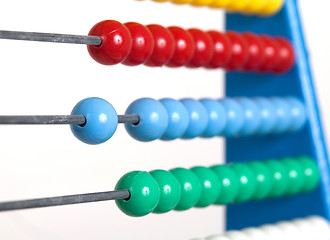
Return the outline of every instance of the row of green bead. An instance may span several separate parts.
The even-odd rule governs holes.
[[[150,172],[138,171],[129,172],[122,177],[118,182],[116,186],[116,190],[128,189],[130,192],[130,198],[126,200],[116,200],[117,206],[126,214],[130,216],[142,216],[152,213],[163,213],[173,210],[181,211],[196,207],[200,208],[214,204],[221,205],[231,203],[238,203],[245,202],[249,200],[261,200],[267,198],[273,198],[301,193],[308,192],[315,188],[318,184],[319,180],[319,171],[314,161],[307,157],[299,157],[297,158],[286,158],[278,160],[272,159],[264,161],[252,161],[245,163],[235,163],[227,165],[216,165],[209,168],[198,166],[190,169],[180,168],[176,168],[169,171],[161,170],[155,170]]]

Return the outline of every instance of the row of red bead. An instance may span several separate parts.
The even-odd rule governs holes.
[[[132,22],[122,24],[113,20],[107,20],[98,23],[90,30],[89,35],[102,37],[102,44],[98,46],[89,45],[88,50],[92,58],[99,63],[106,65],[111,65],[122,63],[129,66],[133,66],[143,64],[150,66],[163,66],[176,67],[185,66],[193,68],[199,67],[214,68],[222,67],[228,70],[232,70],[282,73],[291,69],[295,61],[294,51],[292,45],[287,39],[280,37],[272,37],[265,35],[256,35],[252,33],[238,33],[231,31],[225,33],[221,33],[217,31],[211,31],[205,32],[198,29],[194,29],[185,30],[179,27],[170,27],[166,28],[159,25],[149,25],[145,26],[138,23]]]

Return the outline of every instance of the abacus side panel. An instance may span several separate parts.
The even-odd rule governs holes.
[[[326,149],[319,117],[316,99],[313,87],[313,81],[311,75],[298,12],[295,0],[286,0],[284,8],[276,15],[270,18],[251,17],[232,14],[227,14],[227,29],[241,32],[247,31],[285,36],[293,42],[296,54],[296,65],[289,73],[282,75],[264,75],[240,73],[227,73],[226,78],[226,94],[231,97],[240,96],[296,96],[305,103],[309,120],[304,129],[297,133],[275,136],[239,138],[226,139],[226,162],[238,162],[250,160],[261,160],[271,158],[279,158],[289,156],[306,155],[312,157],[316,160],[321,173],[321,184],[317,189],[310,193],[291,197],[238,204],[229,205],[227,209],[227,229],[239,229],[250,226],[254,226],[316,214],[323,216],[330,220],[329,206],[330,202],[330,193],[329,166]]]

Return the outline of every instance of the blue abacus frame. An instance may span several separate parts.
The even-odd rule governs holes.
[[[251,226],[258,226],[268,223],[273,223],[283,220],[291,220],[298,217],[305,217],[311,215],[321,215],[330,221],[330,171],[325,142],[322,131],[309,63],[299,16],[296,0],[286,0],[284,7],[278,14],[269,18],[246,16],[227,13],[226,18],[226,29],[241,32],[249,31],[260,34],[265,33],[278,36],[284,36],[290,39],[294,46],[296,54],[296,65],[290,72],[283,75],[244,73],[226,73],[226,95],[230,97],[245,96],[251,97],[260,96],[294,96],[302,100],[306,106],[309,121],[301,132],[276,136],[236,138],[226,139],[226,162],[240,162],[248,160],[261,160],[265,159],[304,155],[313,157],[316,161],[321,173],[321,183],[317,189],[310,193],[291,197],[284,197],[280,199],[274,199],[238,204],[232,204],[227,207],[227,230],[240,229]]]

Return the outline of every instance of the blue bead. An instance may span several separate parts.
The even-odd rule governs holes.
[[[163,135],[166,130],[168,123],[168,117],[167,112],[163,105],[159,101],[149,98],[143,98],[136,100],[130,104],[126,111],[126,114],[137,114],[140,118],[140,122],[137,124],[125,124],[125,127],[130,136],[139,141],[147,142],[155,140],[159,138]]]
[[[304,105],[301,101],[296,98],[292,97],[289,97],[285,98],[285,99],[288,104],[289,104],[290,110],[291,122],[288,128],[288,131],[296,131],[302,128],[305,124],[307,119],[307,115],[306,110]]]
[[[81,115],[85,116],[86,120],[86,124],[83,126],[75,125],[71,125],[71,130],[75,137],[81,141],[88,144],[98,144],[102,143],[106,141],[112,137],[117,128],[118,122],[118,117],[116,112],[112,105],[103,99],[94,97],[92,98],[87,98],[80,101],[73,109],[71,113],[73,115]]]
[[[181,138],[186,139],[191,139],[201,135],[205,130],[207,126],[208,120],[207,112],[205,108],[199,101],[190,98],[180,99],[181,102],[185,107],[188,112],[189,116],[189,122],[187,130],[185,132]]]
[[[270,99],[270,100],[275,108],[276,120],[276,124],[274,129],[274,133],[282,133],[287,131],[289,126],[291,123],[290,108],[288,103],[283,98],[275,97],[273,98]]]
[[[243,110],[244,114],[244,123],[242,128],[240,131],[240,135],[246,136],[250,135],[255,134],[260,124],[261,120],[260,111],[257,105],[254,100],[247,98],[238,98],[237,101],[239,103]]]
[[[238,134],[242,128],[244,123],[244,113],[242,108],[238,103],[237,101],[232,99],[226,98],[219,100],[220,102],[224,107],[226,111],[227,121],[226,125],[223,131],[223,135],[227,137],[230,137]]]
[[[226,112],[224,108],[220,102],[212,99],[206,98],[200,100],[200,101],[206,109],[208,117],[208,123],[206,128],[201,137],[208,138],[210,138],[221,134],[226,124],[227,119],[226,116]]]
[[[277,120],[276,117],[275,108],[271,101],[269,99],[263,98],[256,98],[255,101],[260,110],[261,116],[261,121],[257,131],[257,133],[262,135],[272,133],[276,125]]]
[[[173,140],[178,138],[182,136],[185,132],[188,126],[189,122],[189,115],[184,105],[179,101],[169,98],[165,98],[160,100],[159,100],[163,105],[167,112],[168,116],[168,125],[166,130],[160,139],[163,140]]]

